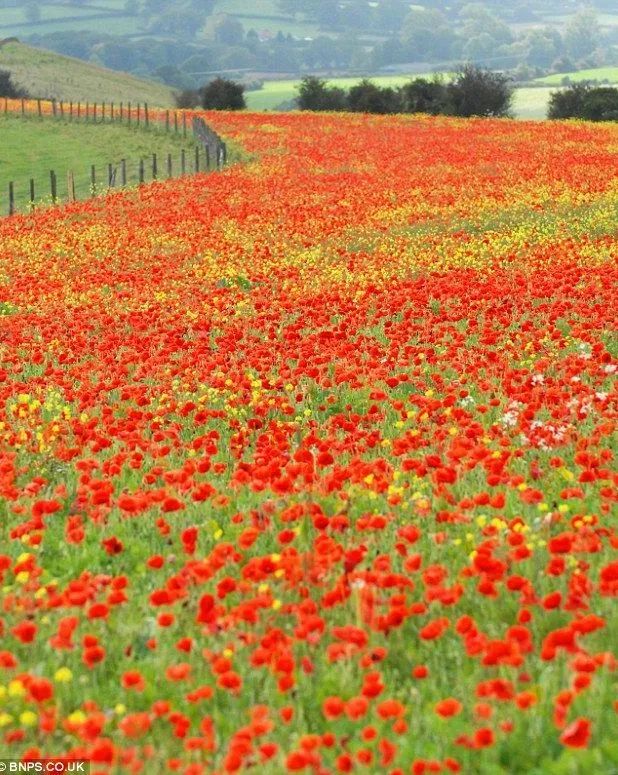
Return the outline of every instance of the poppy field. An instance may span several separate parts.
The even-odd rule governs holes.
[[[0,636],[0,738],[3,757],[89,759],[92,773],[315,773],[604,775],[618,772],[617,468],[618,274],[618,130],[615,126],[374,116],[219,114],[206,117],[217,132],[244,148],[250,160],[217,173],[177,179],[0,222]]]

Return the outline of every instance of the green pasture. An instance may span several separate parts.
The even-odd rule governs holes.
[[[597,68],[582,70],[576,72],[553,74],[536,80],[539,83],[550,85],[560,85],[566,76],[573,82],[579,82],[589,80],[594,80],[601,81],[606,80],[612,83],[618,83],[618,67],[603,67]]]
[[[180,173],[181,148],[186,148],[187,171],[193,170],[195,142],[191,136],[185,137],[157,128],[131,127],[119,124],[97,124],[63,121],[50,118],[25,117],[0,114],[0,216],[8,213],[8,183],[14,181],[16,201],[19,210],[26,210],[29,204],[29,178],[35,179],[35,200],[47,201],[50,196],[50,169],[57,174],[59,198],[65,200],[67,195],[67,172],[74,173],[77,198],[86,198],[90,193],[90,165],[95,165],[97,190],[107,189],[109,162],[117,167],[117,185],[120,184],[120,160],[126,158],[128,185],[135,185],[139,179],[139,159],[145,159],[145,176],[147,181],[152,180],[152,153],[157,154],[159,180],[167,177],[167,154],[172,154],[172,170],[174,177]]]

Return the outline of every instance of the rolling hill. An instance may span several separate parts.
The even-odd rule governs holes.
[[[172,89],[153,81],[145,80],[126,73],[109,70],[87,62],[29,46],[17,41],[9,41],[0,45],[0,68],[11,72],[15,82],[24,87],[32,96],[50,99],[54,98],[66,101],[117,101],[147,102],[153,106],[170,107],[174,105]]]

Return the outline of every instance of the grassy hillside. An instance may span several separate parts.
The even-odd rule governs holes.
[[[32,96],[77,101],[118,102],[122,101],[147,102],[153,106],[166,107],[173,106],[173,94],[169,87],[120,72],[109,70],[80,60],[35,48],[16,42],[11,42],[0,46],[0,69],[10,70],[15,81],[27,89]]]
[[[8,182],[14,180],[17,205],[21,210],[27,206],[29,199],[29,179],[35,178],[36,200],[50,196],[49,170],[53,169],[57,173],[59,197],[66,198],[68,170],[75,174],[76,193],[79,199],[90,194],[90,167],[95,164],[97,181],[105,188],[108,163],[118,165],[122,157],[127,160],[128,184],[135,184],[138,180],[139,158],[146,159],[146,179],[151,180],[151,159],[154,152],[158,156],[159,178],[166,177],[166,155],[171,152],[173,159],[173,174],[179,174],[181,149],[187,149],[187,170],[192,170],[194,147],[193,137],[184,138],[160,130],[129,127],[118,124],[109,125],[74,123],[29,117],[25,118],[0,114],[0,134],[2,141],[0,148],[0,216],[8,213]]]

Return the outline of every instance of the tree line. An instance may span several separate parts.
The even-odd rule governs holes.
[[[510,115],[513,93],[513,87],[509,78],[504,74],[467,64],[460,67],[452,79],[446,83],[439,75],[431,79],[418,77],[398,88],[380,87],[368,79],[364,79],[347,90],[328,84],[325,80],[312,76],[304,77],[298,89],[297,107],[301,110],[326,111],[345,111],[383,114],[406,113],[424,113],[435,115],[502,117]]]
[[[439,75],[431,79],[418,77],[397,88],[378,86],[369,79],[364,79],[347,90],[331,85],[325,80],[315,76],[305,76],[299,86],[295,106],[300,110],[374,113],[378,114],[419,113],[465,117],[509,117],[513,95],[513,85],[506,75],[467,64],[459,68],[452,80],[445,82]],[[551,93],[547,113],[548,119],[578,119],[592,121],[618,121],[618,88],[606,86],[595,87],[585,81]],[[201,108],[207,110],[242,110],[246,108],[244,86],[230,79],[216,78],[197,90],[187,90],[177,95],[177,108]],[[0,98],[17,99],[30,97],[26,91],[14,82],[9,71],[0,70]]]

